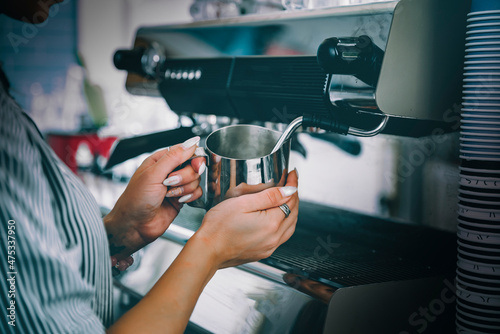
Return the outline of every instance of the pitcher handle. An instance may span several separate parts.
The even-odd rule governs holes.
[[[200,184],[203,190],[203,196],[198,199],[191,202],[187,203],[189,206],[197,208],[206,209],[208,205],[207,200],[206,191],[208,183],[208,167],[205,172],[200,176],[201,180],[200,179]],[[197,147],[193,155],[182,165],[188,164],[192,160],[199,157],[205,157],[207,168],[209,163],[208,155],[203,147]]]

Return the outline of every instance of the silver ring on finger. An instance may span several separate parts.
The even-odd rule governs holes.
[[[285,214],[285,218],[288,218],[291,212],[291,211],[288,205],[286,203],[279,206],[279,207],[283,212]]]

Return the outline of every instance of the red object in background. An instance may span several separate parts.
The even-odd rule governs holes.
[[[49,144],[58,156],[76,175],[78,167],[76,157],[78,149],[82,144],[86,144],[90,150],[91,153],[94,157],[98,155],[107,158],[109,157],[111,148],[113,144],[117,139],[117,137],[110,137],[100,138],[96,133],[89,134],[74,134],[70,135],[60,134],[47,134],[47,140]]]

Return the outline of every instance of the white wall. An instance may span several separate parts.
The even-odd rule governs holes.
[[[380,198],[384,195],[393,195],[395,184],[383,177],[384,173],[394,168],[394,143],[389,136],[378,136],[371,138],[361,138],[362,150],[360,156],[351,156],[329,143],[301,134],[299,139],[307,150],[307,160],[294,152],[291,157],[291,168],[296,167],[300,174],[299,183],[300,199],[330,205],[355,211],[377,215],[381,215]]]
[[[78,47],[88,70],[88,76],[92,82],[99,85],[103,89],[111,125],[102,131],[106,134],[128,136],[158,131],[175,127],[177,123],[177,116],[169,110],[164,100],[133,96],[127,93],[125,87],[126,72],[117,70],[114,66],[112,60],[115,50],[122,48],[130,48],[135,38],[135,33],[138,27],[144,25],[169,24],[190,21],[189,9],[190,1],[174,0],[87,0],[79,1],[78,16]]]

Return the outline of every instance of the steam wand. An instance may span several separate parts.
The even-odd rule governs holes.
[[[365,130],[352,127],[334,120],[329,117],[318,115],[311,115],[305,114],[304,116],[300,116],[295,119],[289,124],[280,137],[273,148],[271,154],[277,151],[283,144],[285,142],[290,139],[294,132],[302,125],[306,127],[317,127],[329,131],[345,135],[349,134],[361,137],[369,137],[380,133],[385,127],[389,118],[386,114],[380,124],[375,128],[371,130]]]

